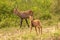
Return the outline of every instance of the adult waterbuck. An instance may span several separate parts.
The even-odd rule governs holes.
[[[13,11],[14,13],[15,14],[21,18],[20,25],[21,28],[23,20],[24,18],[26,22],[29,28],[29,25],[27,19],[30,17],[28,16],[33,16],[33,11],[32,10],[20,11],[16,8],[15,7]]]

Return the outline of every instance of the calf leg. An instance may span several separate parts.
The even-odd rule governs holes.
[[[25,19],[26,22],[29,28],[29,25],[27,19]]]
[[[23,20],[23,19],[21,17],[20,26],[21,28]]]
[[[40,27],[41,33],[42,35],[42,27]]]
[[[40,34],[40,27],[38,27],[39,32]]]
[[[32,29],[31,25],[30,28],[30,34],[32,30]]]
[[[37,31],[37,27],[35,27],[35,30],[38,35]]]

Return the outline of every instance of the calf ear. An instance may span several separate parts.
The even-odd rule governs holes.
[[[31,16],[29,16],[30,20],[33,20],[33,17]]]
[[[33,10],[29,11],[30,15],[33,16],[33,11],[31,11]]]

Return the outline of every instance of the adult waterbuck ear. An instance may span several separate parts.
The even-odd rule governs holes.
[[[13,13],[17,15],[18,15],[19,11],[17,5],[14,9],[13,7]]]
[[[16,14],[17,9],[15,8],[13,8],[13,13]]]
[[[18,6],[16,4],[13,9],[13,13],[17,13],[15,12],[18,10]]]

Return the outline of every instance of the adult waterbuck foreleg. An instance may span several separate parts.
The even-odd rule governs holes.
[[[20,23],[20,28],[22,26],[23,18],[21,18]]]

